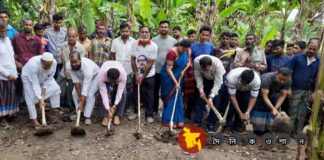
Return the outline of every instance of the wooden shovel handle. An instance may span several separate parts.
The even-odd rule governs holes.
[[[45,111],[45,106],[43,105],[41,106],[42,120],[42,125],[47,125]],[[41,100],[44,101],[44,97],[42,94]]]
[[[141,124],[140,114],[141,116],[140,111],[140,105],[141,107],[140,100],[140,84],[137,84],[137,91],[138,95],[137,93],[138,97],[137,95],[138,99],[138,131],[142,130],[141,129],[141,125],[140,122]]]
[[[216,115],[219,120],[222,120],[223,118],[216,108],[215,107],[214,105],[209,105],[209,106],[213,111]],[[206,102],[208,105],[208,100],[206,99],[204,99]]]
[[[77,109],[77,118],[75,126],[78,127],[80,126],[80,120],[81,110],[79,109]]]

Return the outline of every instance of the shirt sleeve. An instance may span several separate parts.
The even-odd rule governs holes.
[[[197,57],[194,61],[194,74],[197,85],[197,87],[199,91],[199,92],[203,92],[203,80],[202,75],[200,71],[199,59],[198,61]]]
[[[116,52],[116,41],[114,39],[112,42],[111,48],[111,52],[117,53]]]
[[[218,92],[221,87],[223,83],[223,76],[225,73],[226,72],[220,60],[217,59],[215,67],[214,79],[214,83],[213,87],[209,96],[210,98],[214,98],[217,94],[218,96]]]
[[[134,41],[131,46],[131,54],[130,52],[131,56],[135,57],[135,50],[137,41]]]
[[[82,93],[80,93],[84,96],[87,96],[88,91],[92,81],[93,77],[93,73],[91,69],[92,68],[87,67],[89,68],[85,67],[87,68],[83,71],[84,78],[82,88]]]
[[[243,51],[241,50],[236,52],[238,53],[235,55],[234,62],[234,68],[242,67],[244,64],[241,59],[241,55]]]
[[[0,74],[6,77],[10,76],[9,75],[9,72],[2,66],[0,64]]]
[[[106,75],[104,70],[104,64],[100,69],[98,75],[98,80],[99,90],[103,104],[106,109],[109,109],[110,108],[109,104],[108,89],[107,91],[106,81],[106,77],[105,77]]]
[[[235,81],[231,76],[229,73],[227,76],[227,81],[226,86],[228,87],[228,91],[229,95],[235,95],[236,93],[236,88]]]
[[[151,47],[153,48],[149,51],[148,58],[148,59],[153,60],[155,60],[157,56],[158,49],[155,45],[155,47]]]
[[[253,81],[255,82],[252,83],[250,92],[252,97],[257,97],[259,93],[261,82],[260,78],[258,77],[254,80]],[[256,72],[255,74],[257,74]]]
[[[121,73],[120,81],[118,82],[118,86],[115,100],[114,104],[117,106],[120,102],[124,91],[127,79],[127,75],[125,70],[119,72]]]
[[[175,52],[171,50],[169,51],[168,52],[166,57],[166,61],[174,62],[176,60],[177,56]]]

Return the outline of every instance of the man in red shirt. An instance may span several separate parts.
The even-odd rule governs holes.
[[[17,68],[17,69],[20,74],[23,67],[28,61],[32,57],[37,55],[41,55],[44,51],[43,47],[42,46],[41,39],[32,33],[33,23],[31,20],[28,19],[23,21],[23,32],[15,36],[12,40],[12,44],[15,54],[15,61]],[[22,83],[20,77],[16,80],[16,92],[18,97],[22,97],[23,90]]]

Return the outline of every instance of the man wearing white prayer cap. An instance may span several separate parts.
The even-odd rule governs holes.
[[[49,98],[52,108],[60,108],[60,95],[61,91],[53,76],[54,76],[56,69],[57,63],[53,56],[53,54],[46,51],[43,55],[35,56],[28,61],[25,65],[22,70],[22,76],[21,76],[23,84],[25,100],[26,102],[30,118],[34,127],[38,127],[39,123],[37,120],[36,104],[38,103],[40,106],[45,104],[44,100]]]

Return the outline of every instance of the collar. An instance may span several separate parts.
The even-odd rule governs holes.
[[[315,54],[315,59],[316,61],[320,59],[319,58],[318,54]],[[302,54],[306,59],[307,57],[306,52],[302,53]]]
[[[23,36],[26,40],[26,33],[25,32],[21,32],[22,38]],[[32,34],[31,35],[31,36],[29,40],[33,40],[37,38]]]
[[[146,45],[151,45],[151,39],[149,39]],[[142,42],[141,44],[141,39],[140,41],[139,39],[137,45],[142,45],[143,46]]]

